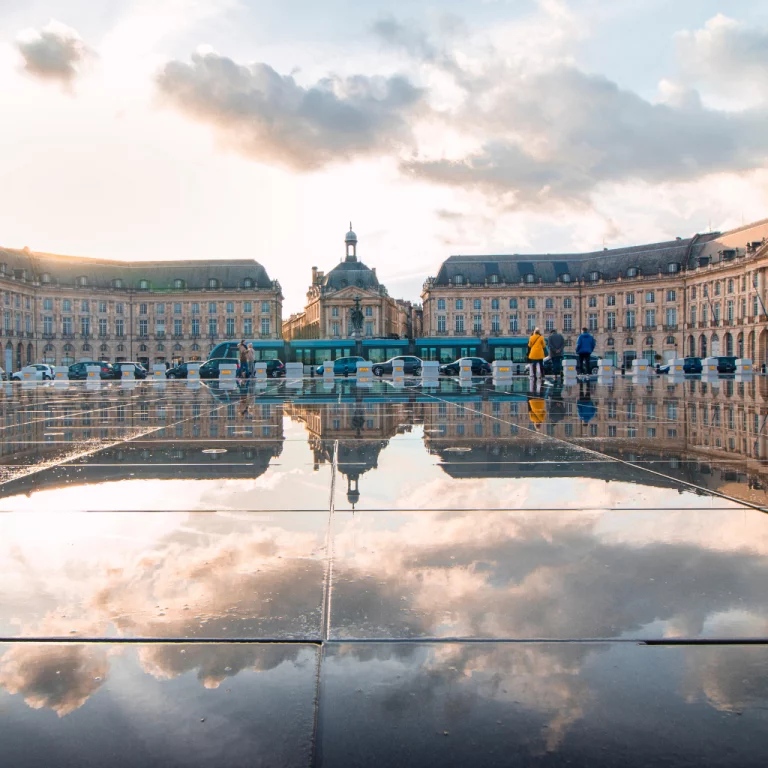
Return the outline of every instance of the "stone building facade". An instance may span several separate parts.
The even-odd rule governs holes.
[[[254,260],[123,262],[0,249],[0,329],[3,351],[1,364],[15,369],[34,361],[65,365],[83,359],[114,361],[135,360],[148,364],[170,361],[206,359],[214,345],[227,338],[280,339],[282,326],[282,294],[279,282],[271,280],[262,266]]]
[[[540,255],[451,256],[442,264],[437,276],[426,279],[423,289],[423,335],[429,337],[518,337],[526,340],[535,326],[545,333],[553,327],[562,332],[572,352],[581,327],[588,327],[597,340],[597,353],[622,365],[634,358],[665,359],[688,355],[745,355],[760,364],[768,362],[768,317],[765,273],[768,268],[768,219],[723,233],[709,233],[672,241],[582,254]]]
[[[327,273],[312,267],[312,282],[307,294],[307,301],[304,311],[290,316],[283,326],[283,337],[287,339],[344,339],[353,335],[350,319],[350,312],[358,298],[364,315],[362,338],[408,338],[409,329],[413,326],[413,308],[410,303],[400,302],[390,297],[385,286],[378,281],[375,268],[370,268],[357,259],[357,237],[351,226],[345,237],[345,259]]]

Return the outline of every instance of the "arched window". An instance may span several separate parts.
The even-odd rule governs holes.
[[[141,352],[145,352],[147,351],[147,347],[145,344],[141,344],[139,347],[139,351]]]
[[[629,346],[634,345],[634,339],[631,337],[627,337],[625,341],[625,345]]]
[[[77,285],[80,287],[86,287],[88,284],[88,278],[85,276],[81,276],[77,278]]]
[[[150,286],[149,281],[145,279],[141,279],[139,282],[139,290],[148,290]]]
[[[615,342],[616,341],[612,338],[608,338],[606,342],[607,346],[611,347],[614,346]]]
[[[707,354],[707,341],[706,337],[702,334],[700,338],[700,357],[706,358]]]
[[[84,344],[82,348],[83,351],[86,352],[90,352],[91,350],[91,346],[87,344]]]
[[[46,272],[45,272],[41,274],[41,283],[45,284],[49,284],[50,282],[50,274]]]
[[[654,341],[653,337],[651,336],[649,336],[645,338],[646,345],[651,346],[653,345]]]
[[[100,351],[103,352],[107,352],[108,350],[108,345],[106,344],[102,344],[100,347]]]
[[[672,262],[667,265],[667,269],[668,273],[678,273],[680,270],[681,265],[680,264],[676,262]]]
[[[464,279],[462,274],[457,274],[454,279],[455,283],[455,284],[460,285],[464,283]]]
[[[640,273],[640,269],[637,267],[631,267],[627,269],[627,271],[626,276],[629,278],[633,278],[638,277]]]
[[[164,351],[164,345],[162,344],[158,344],[157,347],[157,351]]]
[[[64,347],[64,351],[67,352],[72,352],[73,350],[73,346],[70,344],[65,344]]]
[[[666,344],[670,345],[674,345],[675,343],[675,338],[672,336],[668,336],[666,339]]]
[[[183,289],[185,286],[184,280],[183,280],[179,278],[173,280],[173,287],[176,289]]]
[[[600,273],[597,271],[593,271],[589,273],[589,280],[593,282],[595,282],[599,281],[600,277]]]
[[[124,346],[123,344],[119,344],[117,347],[117,351],[119,352],[123,352],[124,350]]]
[[[245,289],[252,289],[254,286],[254,281],[250,278],[245,278],[243,281],[242,287]]]
[[[215,289],[219,288],[219,281],[215,278],[210,278],[208,281],[208,288],[211,289]]]
[[[182,345],[180,344],[176,344],[173,349],[178,352],[178,351],[182,351]]]
[[[534,274],[533,273],[529,273],[524,276],[525,283],[531,284],[535,283],[536,278]]]
[[[196,352],[199,351],[200,348],[198,344],[196,343],[195,342],[192,346],[192,351]]]

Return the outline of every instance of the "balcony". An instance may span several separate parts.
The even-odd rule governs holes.
[[[155,339],[159,340],[163,340],[167,337],[164,331],[159,331],[155,333]]]
[[[62,334],[62,338],[65,339],[71,340],[75,338],[75,337],[74,333],[70,331],[71,332],[64,331]]]
[[[678,325],[676,324],[666,324],[663,326],[663,330],[667,332],[674,332],[678,330]]]
[[[448,335],[448,331],[446,330],[437,330],[435,333],[435,335],[440,336],[446,336]]]
[[[655,324],[651,325],[643,325],[641,329],[645,332],[651,332],[656,330],[657,326]]]
[[[710,325],[705,321],[700,321],[698,324],[698,328],[701,329],[705,329]]]
[[[614,325],[609,325],[602,329],[606,332],[615,332],[618,328]]]
[[[631,325],[625,325],[622,329],[627,332],[632,332],[636,331],[637,327],[633,324]]]
[[[105,334],[99,333],[98,335],[98,339],[101,340],[109,340],[110,338],[110,336],[108,334],[104,333]]]
[[[454,331],[454,335],[457,336],[464,336],[466,335],[466,331],[462,329],[462,330],[457,329]]]
[[[56,334],[55,334],[51,332],[43,332],[41,337],[45,340],[51,340],[56,339]]]

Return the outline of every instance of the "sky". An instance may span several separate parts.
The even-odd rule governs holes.
[[[729,228],[768,216],[768,5],[740,0],[498,0],[273,2],[266,0],[5,0],[0,5],[0,245],[41,251],[126,260],[256,258],[284,288],[284,316],[303,307],[313,265],[328,271],[344,256],[343,238],[351,220],[359,238],[358,257],[376,271],[392,296],[418,301],[424,280],[451,254],[572,252],[650,242]]]

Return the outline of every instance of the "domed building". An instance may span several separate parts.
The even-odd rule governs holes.
[[[307,301],[304,312],[291,316],[283,325],[283,338],[321,339],[341,339],[353,337],[368,338],[392,338],[407,337],[410,324],[409,307],[406,302],[399,302],[389,296],[386,287],[379,282],[376,271],[360,261],[357,256],[358,237],[351,227],[344,237],[345,258],[327,273],[312,267],[312,283],[307,293]],[[358,303],[362,312],[362,324],[358,333],[351,322],[351,312]]]

